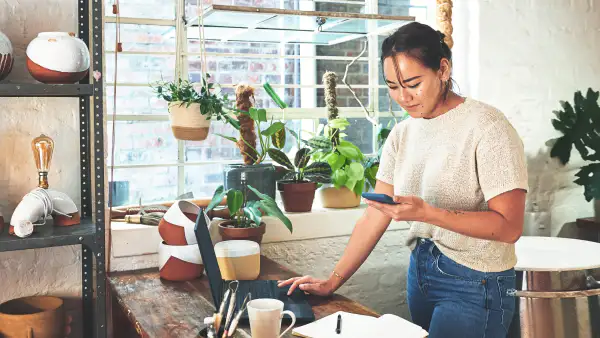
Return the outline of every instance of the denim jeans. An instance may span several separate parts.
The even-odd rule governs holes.
[[[515,296],[509,296],[508,292],[515,289],[516,278],[514,269],[492,273],[480,272],[459,264],[442,254],[432,241],[419,239],[416,247],[411,254],[407,282],[407,295],[409,308],[413,322],[429,332],[429,338],[505,338],[507,334],[515,309]]]

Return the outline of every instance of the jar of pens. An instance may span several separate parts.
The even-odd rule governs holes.
[[[239,283],[238,281],[232,281],[224,295],[218,310],[213,316],[205,318],[204,322],[207,326],[200,331],[199,336],[205,338],[225,338],[236,337],[236,331],[241,318],[244,313],[247,309],[247,305],[251,298],[251,294],[248,293],[240,304],[236,306],[239,303],[237,294]]]

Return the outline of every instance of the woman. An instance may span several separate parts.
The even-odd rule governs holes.
[[[326,296],[336,291],[364,262],[392,220],[409,222],[411,226],[406,244],[412,249],[407,281],[407,298],[412,321],[427,330],[432,338],[446,337],[477,338],[505,337],[514,312],[515,299],[506,292],[515,288],[515,273],[513,268],[516,262],[514,246],[522,232],[527,185],[527,173],[523,145],[517,133],[503,114],[493,107],[473,99],[460,97],[451,88],[451,51],[443,41],[444,35],[427,26],[419,23],[410,23],[400,28],[383,42],[381,60],[390,95],[412,117],[394,126],[384,146],[375,192],[394,196],[395,206],[366,200],[368,207],[357,223],[343,255],[328,279],[322,280],[307,276],[281,281],[280,286],[291,285],[290,290],[297,288],[311,294]]]

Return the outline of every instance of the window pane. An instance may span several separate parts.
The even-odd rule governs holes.
[[[339,84],[336,91],[337,95],[337,103],[338,107],[360,107],[360,105],[349,90],[343,84]],[[359,99],[365,107],[369,108],[369,89],[363,88],[354,88],[354,91]],[[320,88],[317,91],[317,107],[326,107],[324,93],[324,89]]]
[[[150,19],[166,19],[171,20],[175,19],[175,0],[119,0],[120,14],[123,17],[141,18]],[[113,17],[115,16],[112,11],[112,5],[116,2],[113,0],[105,1],[105,16],[109,17]]]
[[[123,86],[119,85],[117,88],[117,114],[148,115],[168,115],[168,106],[167,102],[157,97],[150,86]],[[108,85],[106,88],[106,106],[108,115],[113,115],[114,86]]]
[[[177,196],[177,177],[178,169],[175,165],[170,167],[114,169],[114,194],[115,205],[137,204],[141,201],[142,204],[149,204],[169,200],[174,200]]]
[[[233,142],[217,135],[218,134],[222,134],[228,136],[239,137],[239,132],[230,125],[219,121],[211,122],[210,132],[206,140],[202,141],[185,141],[184,155],[186,162],[217,161],[230,161],[241,160],[241,155],[239,150]]]
[[[218,186],[223,185],[223,176],[224,164],[212,164],[210,165],[194,165],[185,167],[185,192],[193,192],[195,198],[211,197]]]
[[[364,118],[349,118],[347,119],[350,125],[344,132],[348,135],[344,139],[354,144],[361,149],[364,154],[369,154],[373,153],[373,135],[374,127],[369,121]],[[327,119],[319,119],[319,124],[327,124]]]
[[[399,116],[399,115],[403,114],[403,109],[399,106],[397,102],[390,97],[388,89],[380,88],[379,90],[378,88],[379,96],[379,111],[382,112],[389,112],[390,108],[390,104],[392,110],[395,114]]]
[[[123,51],[164,52],[176,52],[176,35],[174,26],[137,25],[131,24],[121,24],[120,31],[120,40],[122,43]],[[115,32],[116,24],[108,23],[105,26],[105,41],[107,50],[114,51],[115,41]]]
[[[143,84],[147,85],[156,81],[163,79],[166,81],[173,80],[175,73],[175,56],[149,55],[133,55],[119,54],[118,61],[118,73],[117,78],[119,83],[128,83]],[[106,57],[106,74],[105,78],[107,83],[114,83],[114,73],[115,67],[114,58]]]
[[[116,121],[115,165],[156,164],[175,163],[177,160],[178,151],[176,139],[173,137],[169,121],[152,122],[148,121]],[[112,147],[112,122],[108,122],[107,127],[108,146],[107,151],[111,151]],[[106,163],[110,166],[110,155]]]

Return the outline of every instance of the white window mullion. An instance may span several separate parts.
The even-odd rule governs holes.
[[[371,110],[378,122],[379,119],[379,87],[378,80],[379,65],[378,58],[379,50],[378,35],[368,35],[368,73],[369,77],[368,82],[369,90],[370,112]],[[378,14],[378,0],[366,0],[366,13],[371,14]],[[373,140],[373,151],[376,152],[377,138],[378,127],[373,126],[373,132],[372,136]],[[377,24],[373,22],[368,22],[368,30],[373,31],[377,29]]]
[[[176,78],[188,79],[187,68],[187,58],[184,54],[187,50],[187,42],[186,44],[187,31],[184,22],[183,22],[185,14],[185,1],[177,1],[176,12],[176,59],[175,71]],[[185,162],[185,145],[183,140],[177,140],[178,152],[177,161],[178,165],[177,182],[177,194],[178,196],[183,194],[185,189],[185,168],[183,165]]]

